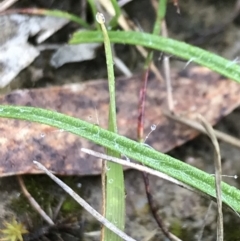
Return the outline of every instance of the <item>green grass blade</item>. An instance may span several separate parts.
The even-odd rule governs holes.
[[[159,35],[161,32],[161,25],[163,20],[164,20],[166,12],[167,4],[167,0],[159,0],[158,3],[157,14],[155,22],[153,27],[153,31],[152,34],[155,35]],[[144,68],[147,69],[148,69],[151,62],[152,62],[153,56],[153,52],[152,50],[148,52],[148,55],[145,62]]]
[[[139,32],[132,32],[112,31],[108,32],[111,43],[118,43],[135,45],[139,45],[171,54],[177,56],[186,60],[194,62],[207,67],[235,81],[240,82],[240,66],[232,61],[227,60],[221,57],[197,47],[192,46],[183,42],[178,41],[173,39],[156,36],[150,34]],[[71,44],[83,43],[88,42],[103,42],[103,37],[98,32],[92,31],[86,31],[82,32],[76,32],[70,41]]]
[[[163,19],[165,18],[167,6],[167,0],[159,0],[158,3],[157,15],[154,25],[153,30],[153,34],[155,35],[159,35],[161,31],[161,24]]]
[[[92,14],[92,15],[94,19],[97,13],[97,7],[95,1],[96,0],[87,0],[88,3],[90,7]],[[100,27],[98,23],[96,26],[96,27],[99,31],[100,29]]]
[[[159,152],[142,144],[129,139],[112,132],[106,130],[90,123],[59,113],[39,108],[18,106],[8,106],[0,105],[0,117],[19,119],[40,123],[59,128],[87,139],[95,143],[120,153],[147,166],[164,173],[204,193],[213,197],[216,197],[215,185],[213,176],[167,155]],[[236,211],[240,213],[240,190],[227,184],[222,181],[222,201]]]
[[[73,14],[70,14],[70,13],[58,10],[46,10],[45,13],[45,15],[47,15],[55,17],[64,18],[68,19],[73,22],[77,23],[81,26],[86,28],[90,28],[89,24],[82,19],[77,16]]]
[[[121,8],[119,6],[117,1],[115,0],[111,0],[111,2],[115,11],[115,15],[111,20],[109,24],[110,29],[111,29],[115,28],[118,24],[118,19],[121,13]]]
[[[10,14],[12,12],[24,13],[22,14],[40,15],[51,16],[60,18],[64,18],[77,23],[81,26],[89,29],[90,27],[88,23],[81,18],[73,14],[71,14],[67,12],[59,10],[52,10],[40,8],[22,8],[24,9],[19,9],[9,10]]]
[[[107,163],[106,180],[106,200],[105,215],[108,220],[116,225],[120,230],[124,230],[125,222],[125,197],[124,184],[123,167],[118,164],[109,162]],[[109,107],[109,111],[108,130],[117,133],[117,124],[116,107],[115,84],[115,80],[112,54],[110,40],[109,40],[106,28],[104,24],[105,20],[103,14],[97,13],[96,17],[101,26],[104,39],[105,52],[108,76],[109,95],[110,97]],[[105,227],[104,234],[104,240],[109,241],[121,241],[121,238],[110,230]],[[115,150],[107,149],[107,154],[116,157],[120,157],[120,153]]]
[[[70,20],[70,21],[78,23],[79,25],[83,27],[88,28],[90,27],[89,24],[79,17],[73,14],[70,14],[70,13],[58,10],[45,10],[45,13],[43,14],[56,17],[63,18]]]

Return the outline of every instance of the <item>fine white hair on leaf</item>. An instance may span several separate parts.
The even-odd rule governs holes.
[[[194,61],[194,58],[192,58],[185,64],[184,69],[186,69],[189,64]]]

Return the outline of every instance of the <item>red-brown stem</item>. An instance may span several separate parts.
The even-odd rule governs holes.
[[[143,138],[144,130],[144,122],[145,104],[146,96],[147,84],[149,73],[149,68],[147,68],[144,73],[143,75],[142,82],[142,86],[140,90],[139,97],[139,101],[138,116],[138,120],[137,133],[139,142],[141,142],[145,139]]]
[[[142,172],[143,178],[144,181],[146,194],[148,201],[149,206],[152,214],[155,220],[159,227],[162,231],[165,236],[170,240],[172,240],[172,237],[170,235],[168,230],[165,226],[163,222],[157,213],[157,207],[154,201],[151,193],[149,181],[148,174],[146,172]]]
[[[147,87],[147,85],[149,73],[149,68],[147,68],[144,73],[143,75],[142,82],[142,86],[140,90],[139,97],[138,119],[138,127],[137,129],[138,139],[141,143],[144,139],[143,137],[144,131],[144,122],[145,106]],[[145,186],[146,195],[148,200],[149,206],[153,216],[164,235],[170,240],[172,240],[168,231],[160,217],[158,216],[157,212],[157,208],[153,200],[150,190],[149,179],[147,173],[143,172],[142,173]]]

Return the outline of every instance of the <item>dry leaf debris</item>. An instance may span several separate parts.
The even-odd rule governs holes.
[[[16,120],[1,119],[0,126],[1,130],[0,143],[0,176],[5,176],[38,172],[32,164],[33,160],[39,161],[48,168],[58,174],[67,175],[93,175],[101,173],[101,163],[81,152],[82,147],[102,152],[102,148],[93,144],[82,138],[48,126]],[[228,114],[240,104],[240,86],[236,83],[220,76],[203,67],[194,67],[184,71],[172,73],[174,98],[176,114],[183,114],[192,118],[196,112],[204,116],[212,125],[224,116]],[[53,87],[45,89],[18,90],[4,96],[0,97],[0,104],[25,105],[45,108],[58,111],[99,125],[103,128],[107,128],[108,104],[108,87],[106,79],[80,84],[73,84],[60,87]],[[166,107],[166,95],[165,86],[152,77],[148,85],[148,92],[146,105],[145,130],[145,137],[150,131],[153,124],[157,125],[156,129],[147,140],[147,144],[160,151],[166,152],[177,146],[181,145],[196,136],[198,132],[167,118],[163,112]],[[138,94],[140,86],[140,81],[139,77],[116,79],[117,97],[118,125],[120,134],[136,140]]]

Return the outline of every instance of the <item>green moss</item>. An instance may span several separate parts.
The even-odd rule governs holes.
[[[183,232],[181,223],[180,222],[178,219],[174,219],[174,220],[171,224],[170,230],[169,231],[175,235],[175,236],[180,237],[182,236],[182,232]]]
[[[5,228],[1,230],[0,231],[1,232],[3,236],[0,240],[3,241],[23,241],[23,239],[22,235],[28,233],[28,232],[22,224],[17,222],[15,218],[13,218],[11,222],[5,222],[4,224]]]
[[[24,180],[26,187],[29,192],[34,198],[45,212],[50,213],[54,213],[55,209],[59,203],[59,201],[63,195],[66,196],[66,200],[65,200],[57,218],[60,219],[71,216],[75,217],[80,215],[82,208],[70,197],[68,197],[66,193],[50,179],[47,176],[41,175],[37,176],[25,176]],[[31,220],[34,226],[42,225],[43,222],[39,215],[31,206],[25,196],[21,193],[19,197],[13,199],[10,204],[10,209],[14,211],[18,217],[27,214]],[[66,177],[62,180],[77,192],[76,187],[76,182],[75,177]]]
[[[174,219],[170,226],[169,231],[179,238],[183,240],[193,240],[193,238],[195,234],[192,230],[191,233],[188,228],[189,227],[183,227],[181,221],[178,219]]]
[[[62,206],[62,211],[65,213],[79,212],[79,211],[81,208],[78,203],[71,198],[67,198],[64,202]]]

